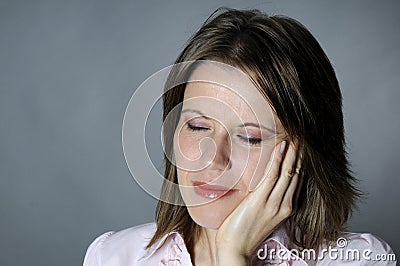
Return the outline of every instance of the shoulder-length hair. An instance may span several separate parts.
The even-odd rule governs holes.
[[[240,69],[250,76],[253,82],[266,98],[286,131],[289,140],[297,140],[302,154],[302,174],[303,182],[300,188],[299,198],[293,207],[293,213],[286,221],[286,230],[290,240],[300,248],[319,248],[321,244],[336,240],[343,231],[346,222],[355,204],[355,200],[361,194],[355,185],[356,181],[352,174],[346,157],[341,94],[338,82],[331,64],[318,42],[306,28],[296,20],[283,16],[269,16],[257,10],[237,10],[223,8],[213,13],[190,39],[176,61],[178,63],[195,60],[212,60],[228,64]],[[194,245],[200,234],[200,228],[191,218],[186,207],[179,204],[171,204],[160,200],[156,212],[157,231],[149,243],[148,248],[164,235],[172,231],[177,231],[182,234],[188,249],[193,257]],[[183,100],[185,83],[167,91],[163,96],[163,120]],[[177,184],[177,173],[175,165],[165,155],[165,179]],[[174,193],[170,185],[164,183],[162,190],[162,198],[170,198],[169,202],[182,201],[181,196]],[[165,153],[172,153],[172,136],[164,133]],[[179,116],[174,121],[178,122]]]

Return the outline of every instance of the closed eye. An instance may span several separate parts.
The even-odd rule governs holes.
[[[240,138],[239,139],[246,143],[253,145],[256,145],[261,143],[262,139],[260,138],[250,138],[244,137],[240,135],[236,135]]]
[[[210,128],[196,126],[192,125],[189,123],[187,123],[187,128],[192,131],[206,131]]]

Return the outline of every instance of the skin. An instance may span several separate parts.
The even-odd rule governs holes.
[[[186,86],[181,115],[174,137],[174,148],[178,177],[181,193],[192,219],[203,228],[201,236],[195,245],[194,265],[245,265],[255,249],[275,228],[291,214],[293,199],[297,185],[300,162],[297,158],[296,145],[285,140],[286,134],[282,126],[276,118],[267,101],[260,95],[258,90],[248,78],[239,71],[211,65],[204,65],[197,68],[192,75],[192,80],[206,80],[211,82],[191,82]],[[211,199],[197,194],[193,186],[194,182],[200,182],[222,186],[234,190],[229,195]]]

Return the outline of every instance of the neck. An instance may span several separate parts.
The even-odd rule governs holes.
[[[195,253],[194,260],[194,265],[216,265],[216,250],[215,239],[217,231],[217,230],[210,229],[202,227],[201,230],[200,238],[199,239],[196,243],[194,249]]]

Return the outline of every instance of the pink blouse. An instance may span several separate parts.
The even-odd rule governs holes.
[[[333,246],[323,247],[317,255],[311,250],[307,250],[302,253],[290,248],[292,246],[284,228],[280,226],[263,242],[255,252],[251,259],[251,265],[344,265],[396,265],[395,255],[389,245],[382,240],[368,233],[345,233]],[[84,259],[84,266],[106,265],[110,266],[123,265],[129,266],[138,265],[149,265],[153,266],[158,265],[168,265],[181,266],[193,265],[183,239],[181,235],[176,232],[172,232],[164,236],[148,249],[145,248],[154,234],[156,227],[155,223],[151,223],[133,227],[117,232],[112,231],[104,233],[95,239],[88,248],[87,252]]]

